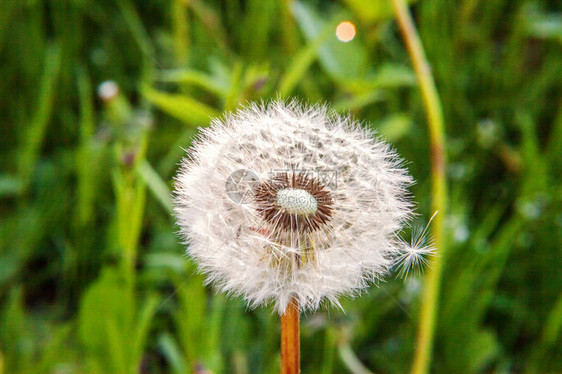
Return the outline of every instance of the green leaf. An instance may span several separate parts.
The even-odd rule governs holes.
[[[0,346],[7,356],[5,364],[8,372],[26,372],[26,368],[30,366],[34,353],[34,349],[33,338],[29,329],[29,324],[25,313],[22,288],[17,287],[12,290],[0,316]]]
[[[79,310],[78,327],[79,336],[87,351],[94,367],[105,368],[104,371],[119,373],[137,373],[141,362],[151,321],[158,305],[158,299],[154,296],[148,297],[139,311],[136,307],[137,303],[130,283],[124,280],[115,269],[106,268],[100,277],[85,293]]]
[[[381,122],[377,127],[385,139],[391,142],[397,142],[409,134],[411,130],[412,124],[412,120],[408,114],[402,113],[397,113],[388,116],[381,121]]]
[[[144,256],[143,257],[144,262],[147,267],[159,268],[160,271],[168,270],[176,273],[181,274],[185,273],[186,269],[186,260],[185,256],[176,253],[166,252],[157,252],[155,253],[149,253]]]
[[[50,46],[45,54],[44,63],[44,70],[40,85],[37,104],[33,106],[35,112],[26,131],[19,157],[19,166],[20,177],[25,187],[29,184],[31,176],[38,158],[41,147],[43,143],[47,127],[52,115],[56,93],[55,89],[60,71],[62,54],[62,49],[57,46]]]
[[[115,270],[107,267],[102,273],[100,277],[85,293],[81,302],[78,318],[78,331],[80,339],[89,352],[89,357],[95,362],[96,366],[117,370],[123,370],[130,365],[127,360],[128,355],[123,349],[130,346],[134,338],[130,334],[133,325],[136,308],[133,292]]]
[[[166,359],[171,368],[173,373],[178,374],[182,374],[188,372],[185,361],[182,354],[177,342],[174,338],[170,333],[164,333],[160,335],[158,341],[158,345],[163,355]]]
[[[159,305],[159,301],[158,297],[154,295],[147,296],[147,298],[135,321],[132,345],[133,346],[132,353],[132,359],[131,361],[132,365],[130,368],[131,372],[137,372],[139,366],[142,360],[145,347],[150,330],[151,323]]]
[[[473,334],[469,346],[465,348],[468,356],[469,356],[466,361],[469,365],[466,372],[473,373],[481,372],[492,359],[496,357],[499,351],[499,347],[495,335],[490,331],[480,331],[480,332]]]
[[[160,176],[154,169],[147,160],[142,160],[139,165],[137,170],[139,174],[139,176],[143,179],[154,196],[162,206],[169,214],[173,213],[173,209],[171,197],[171,193],[167,185]]]
[[[342,112],[346,112],[354,110],[361,109],[373,103],[383,101],[385,98],[384,92],[381,90],[372,90],[372,91],[365,93],[343,98],[336,101],[333,106],[336,111]]]
[[[188,367],[192,367],[203,358],[206,337],[207,332],[204,327],[206,318],[205,312],[207,303],[207,297],[205,290],[202,286],[203,281],[203,277],[199,275],[194,275],[189,281],[180,279],[175,281],[179,305],[174,317],[178,328],[179,341],[185,356]]]
[[[189,86],[193,86],[201,88],[220,97],[226,97],[229,88],[227,84],[223,81],[215,79],[215,76],[206,74],[200,71],[194,70],[173,70],[169,71],[166,71],[162,73],[158,80],[162,82],[166,82],[179,84]]]
[[[225,296],[221,294],[216,294],[213,298],[211,305],[211,312],[208,317],[205,331],[204,348],[204,360],[210,369],[215,372],[222,372],[222,366],[221,343],[220,339],[221,333],[221,327],[223,319],[225,306]]]
[[[144,86],[141,91],[144,97],[146,98],[164,112],[191,126],[195,126],[208,123],[210,118],[219,116],[219,113],[215,109],[192,98],[185,95],[166,93],[155,90],[147,86]]]
[[[303,77],[309,68],[316,59],[320,48],[327,40],[331,35],[332,31],[332,27],[324,27],[323,31],[306,45],[303,49],[296,54],[292,60],[290,65],[286,70],[279,84],[279,94],[283,97],[290,95],[293,90]]]
[[[544,327],[543,340],[546,345],[554,345],[559,337],[562,335],[562,295],[561,295],[550,312]]]
[[[351,79],[344,82],[345,87],[355,93],[362,93],[369,92],[375,89],[385,88],[406,87],[410,87],[416,85],[416,77],[414,73],[410,68],[403,64],[396,64],[386,63],[377,68],[376,72],[360,79]]]
[[[349,8],[353,11],[356,16],[366,23],[370,23],[390,20],[394,18],[394,13],[391,0],[345,0],[345,2]],[[407,3],[412,3],[416,0],[408,0]]]

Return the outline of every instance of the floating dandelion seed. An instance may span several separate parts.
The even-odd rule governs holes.
[[[182,234],[188,247],[188,252],[207,276],[207,281],[225,292],[243,296],[252,307],[272,302],[281,315],[290,303],[298,304],[301,310],[315,310],[325,300],[337,305],[341,295],[354,295],[385,274],[403,255],[403,243],[397,234],[412,217],[412,205],[406,189],[412,182],[400,159],[389,146],[357,122],[339,115],[323,106],[303,106],[295,102],[273,102],[269,104],[255,104],[219,119],[213,120],[211,126],[202,130],[189,152],[176,179],[175,208]],[[242,182],[240,194],[232,191],[237,182]]]
[[[437,210],[430,219],[424,229],[422,231],[415,226],[412,230],[412,235],[411,244],[404,243],[403,252],[397,259],[397,265],[399,269],[398,277],[405,278],[411,272],[418,275],[424,267],[430,265],[427,257],[435,255],[436,249],[431,238],[428,239],[428,228],[434,218],[438,213]]]

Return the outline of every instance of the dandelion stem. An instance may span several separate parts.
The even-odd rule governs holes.
[[[441,255],[434,258],[426,275],[424,293],[420,315],[420,324],[417,342],[417,346],[412,373],[417,374],[427,373],[430,365],[436,317],[438,306],[442,267],[445,249],[444,242],[444,219],[446,215],[447,193],[445,169],[446,162],[445,153],[445,134],[442,108],[431,70],[405,0],[392,0],[396,18],[412,61],[419,83],[424,105],[426,109],[431,143],[432,177],[432,205],[434,211],[441,211],[435,219],[433,230],[435,244]]]
[[[300,344],[299,307],[297,299],[292,299],[285,312],[281,317],[281,374],[300,374]]]

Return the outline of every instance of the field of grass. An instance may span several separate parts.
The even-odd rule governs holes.
[[[420,214],[415,224],[424,225],[432,214],[431,145],[421,92],[411,60],[397,25],[390,0],[293,1],[117,0],[0,0],[0,373],[207,373],[276,373],[279,369],[279,319],[270,308],[247,309],[242,300],[218,294],[207,287],[178,239],[170,198],[176,168],[198,127],[207,125],[210,118],[252,100],[296,97],[308,102],[324,102],[369,124],[397,148],[417,182],[412,189]],[[447,210],[443,217],[445,235],[439,258],[442,265],[440,297],[433,305],[437,313],[430,373],[562,373],[562,6],[554,0],[420,0],[409,3],[443,104],[446,139]],[[425,277],[412,275],[405,279],[388,278],[356,300],[343,300],[345,312],[330,307],[302,317],[302,373],[409,373],[420,347],[417,341]],[[341,43],[334,35],[336,25],[345,19],[354,22],[358,36],[349,43]],[[109,80],[118,85],[118,93],[111,92]]]

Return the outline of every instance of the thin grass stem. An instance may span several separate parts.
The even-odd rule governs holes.
[[[441,255],[433,258],[430,268],[426,273],[425,285],[420,314],[420,323],[416,347],[416,353],[411,373],[418,374],[428,373],[432,351],[436,317],[438,309],[441,278],[445,249],[444,226],[444,220],[446,216],[447,196],[445,142],[445,131],[442,107],[429,64],[426,58],[423,47],[405,0],[392,0],[396,18],[412,61],[418,79],[427,116],[431,145],[432,179],[432,210],[441,212],[434,220],[433,230],[434,242]]]

